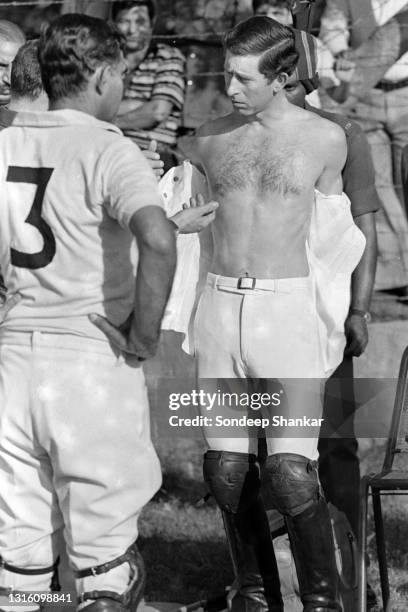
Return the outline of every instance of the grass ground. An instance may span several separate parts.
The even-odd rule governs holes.
[[[204,444],[197,440],[161,440],[155,443],[162,461],[164,476],[163,487],[143,512],[140,524],[140,544],[148,569],[146,596],[147,601],[171,601],[183,603],[190,603],[209,596],[223,593],[225,586],[232,582],[232,573],[220,515],[212,500],[208,504],[199,503],[206,491],[201,474],[201,460]],[[389,559],[389,571],[393,603],[389,612],[408,612],[408,591],[400,593],[397,588],[408,580],[408,497],[386,497],[383,502]],[[362,473],[371,472],[381,467],[384,449],[374,444],[362,453]],[[369,579],[380,600],[380,591],[374,539],[370,535],[370,558]],[[372,533],[372,524],[368,533]]]

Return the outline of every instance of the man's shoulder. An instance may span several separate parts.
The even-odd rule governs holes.
[[[207,137],[219,135],[222,135],[226,128],[231,127],[234,123],[235,117],[233,113],[229,113],[229,114],[219,117],[211,121],[209,121],[200,126],[195,132],[194,136],[199,137]]]
[[[325,135],[323,142],[325,141],[329,144],[334,144],[335,141],[345,141],[345,134],[343,129],[336,123],[330,120],[324,116],[311,110],[311,107],[303,109],[298,109],[302,114],[299,113],[299,117],[304,119],[307,124],[308,133],[312,136],[313,134],[320,135],[323,130]]]
[[[349,138],[363,133],[362,129],[358,123],[341,114],[337,113],[330,112],[326,110],[310,106],[308,106],[307,109],[322,118],[332,122],[341,127],[345,134],[347,138]]]
[[[183,62],[185,61],[185,57],[181,51],[177,47],[168,45],[163,43],[157,43],[153,49],[153,54],[156,59],[164,61],[167,60],[177,60]]]

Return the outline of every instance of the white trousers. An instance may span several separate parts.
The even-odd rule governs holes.
[[[63,525],[69,559],[74,570],[80,570],[111,561],[124,553],[137,537],[137,521],[140,512],[162,483],[160,465],[150,438],[149,408],[143,372],[139,364],[126,363],[123,358],[114,354],[108,343],[73,336],[42,333],[14,333],[2,331],[0,335],[0,555],[11,565],[27,569],[36,569],[50,566],[55,560],[55,532]],[[49,589],[50,575],[29,577],[0,569],[0,586],[18,589],[45,590]],[[127,586],[128,568],[117,568],[112,585],[106,575],[82,579],[79,590],[100,589],[101,580],[105,587],[122,593]]]
[[[209,392],[248,393],[259,391],[259,385],[253,379],[263,379],[261,387],[263,392],[273,393],[283,391],[281,405],[284,410],[283,417],[290,419],[307,417],[318,421],[322,415],[322,395],[324,387],[324,369],[322,363],[316,311],[313,277],[281,279],[262,279],[251,289],[237,289],[238,279],[209,274],[205,288],[199,304],[195,321],[194,333],[199,384]],[[316,460],[319,427],[296,428],[297,434],[301,431],[301,437],[293,437],[293,426],[266,427],[268,454],[281,453],[296,453]],[[232,437],[214,436],[215,429],[212,425],[203,428],[205,437],[210,448],[216,450],[257,453],[257,438],[248,434],[248,428],[234,426]],[[222,404],[224,415],[232,418],[239,416],[236,411]],[[262,407],[262,413],[272,419],[273,407]],[[204,410],[202,414],[210,415]]]

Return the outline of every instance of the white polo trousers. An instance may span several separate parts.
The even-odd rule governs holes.
[[[160,465],[150,438],[149,409],[143,371],[135,361],[126,363],[123,357],[114,354],[108,343],[67,334],[3,332],[0,337],[0,554],[8,564],[27,569],[34,569],[51,566],[55,559],[53,535],[63,525],[68,554],[73,569],[80,570],[111,561],[124,553],[137,537],[137,521],[140,512],[162,483]],[[23,589],[48,590],[50,575],[38,576],[33,586],[33,577],[0,571],[0,585]],[[81,589],[92,590],[101,582],[92,576],[81,581]],[[115,590],[124,591],[127,585],[127,570],[121,587],[117,584]],[[106,574],[101,577],[109,584]]]
[[[269,379],[272,393],[278,381],[284,392],[285,418],[307,418],[320,419],[322,415],[322,396],[324,385],[324,370],[322,362],[313,277],[259,280],[253,289],[237,289],[238,279],[209,274],[197,311],[194,330],[198,374],[200,385],[210,392],[218,389],[230,392],[251,392],[251,379]],[[296,453],[316,460],[319,428],[307,429],[302,437],[293,438],[293,428],[266,429],[268,454],[281,453]],[[235,452],[257,452],[257,440],[248,436],[246,428],[234,428],[234,436],[230,438],[213,437],[214,427],[204,427],[204,434],[211,449]],[[263,413],[271,418],[272,410],[263,408]],[[226,408],[225,416],[238,416]]]

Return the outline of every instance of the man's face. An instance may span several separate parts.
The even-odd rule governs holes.
[[[121,33],[126,37],[126,42],[127,50],[131,52],[140,51],[150,44],[152,33],[152,24],[149,15],[147,6],[136,6],[128,10],[124,10],[119,12],[116,19],[116,24]]]
[[[107,66],[105,74],[106,79],[104,93],[99,118],[105,121],[112,122],[116,117],[123,95],[124,85],[124,81],[127,71],[127,64],[121,52],[120,59],[117,64]]]
[[[19,43],[5,40],[0,38],[0,105],[8,104],[10,100],[10,79],[11,65],[21,45]]]
[[[305,88],[301,81],[293,81],[295,82],[290,82],[285,85],[284,90],[287,99],[290,103],[302,108],[304,108],[305,104],[306,89]]]
[[[242,56],[234,55],[227,51],[224,64],[226,92],[232,103],[236,111],[245,116],[251,115],[262,111],[269,105],[274,96],[273,80],[271,83],[258,69],[260,55],[250,55]]]
[[[270,6],[267,2],[259,7],[256,11],[255,15],[265,15],[273,19],[283,25],[293,25],[293,20],[292,15],[289,9],[285,7],[281,6]]]

